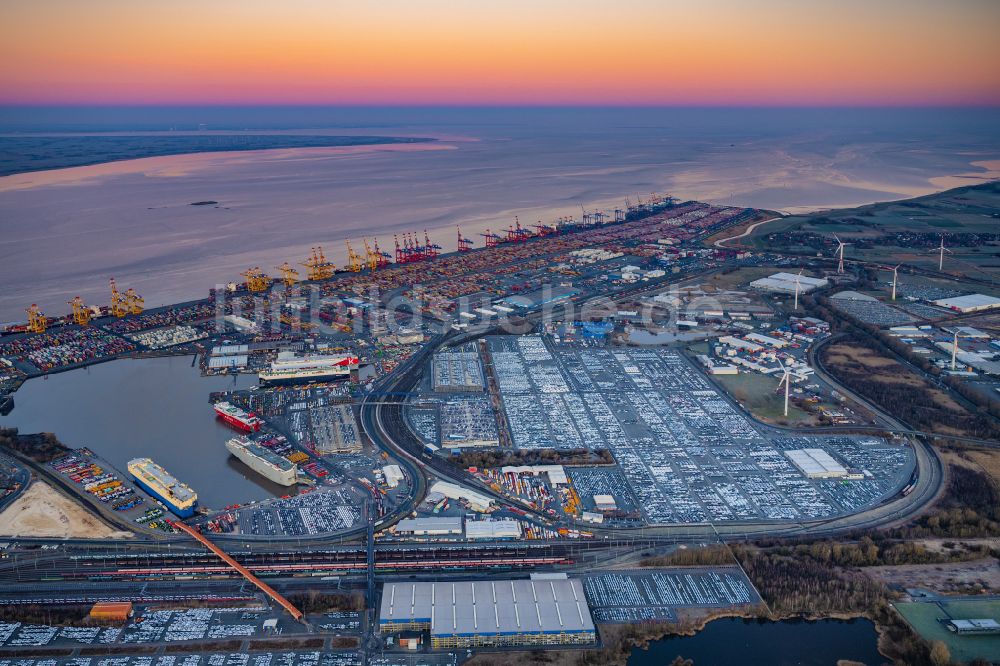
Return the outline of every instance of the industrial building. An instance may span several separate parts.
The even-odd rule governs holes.
[[[463,519],[459,517],[425,517],[400,520],[395,529],[396,533],[418,536],[461,536],[463,532]]]
[[[983,311],[1000,308],[1000,298],[990,296],[976,293],[956,297],[940,299],[933,301],[934,304],[943,307],[962,313],[969,313]]]
[[[546,577],[534,576],[529,580],[386,583],[383,589],[379,617],[380,633],[389,634],[405,630],[429,631],[432,648],[460,648],[545,645],[592,644],[596,639],[595,628],[581,582],[564,577]]]
[[[133,613],[133,606],[131,602],[99,602],[94,604],[89,613],[89,618],[93,620],[109,622],[123,622],[129,619]]]
[[[613,496],[608,494],[599,494],[593,496],[594,505],[596,510],[601,511],[617,511],[617,505]]]
[[[786,451],[785,454],[806,477],[811,479],[838,478],[847,476],[848,471],[825,451],[817,448],[799,449]]]
[[[505,466],[501,468],[501,474],[514,474],[519,476],[525,474],[529,474],[533,476],[542,474],[546,475],[550,484],[555,485],[564,485],[569,483],[565,468],[561,465],[525,465],[523,466]]]
[[[799,293],[806,293],[818,288],[827,286],[830,282],[823,278],[814,278],[803,275],[780,272],[767,277],[752,281],[749,287],[765,291],[794,294],[798,288]]]
[[[430,489],[432,493],[436,492],[450,499],[464,501],[472,510],[483,513],[489,511],[494,501],[490,498],[452,483],[443,481],[438,481],[433,484]]]
[[[466,523],[466,529],[465,534],[467,539],[473,540],[486,539],[492,540],[501,539],[516,539],[521,537],[521,530],[520,523],[516,520],[506,519],[500,520],[492,520],[470,521]]]
[[[382,466],[382,473],[384,477],[386,485],[390,488],[396,488],[405,477],[399,465],[393,464]]]
[[[959,634],[968,635],[985,635],[1000,634],[1000,623],[993,619],[987,618],[985,619],[953,619],[948,621],[947,626],[949,630]]]
[[[479,356],[477,344],[472,342],[456,348],[447,349],[434,354],[431,363],[431,369],[432,389],[437,392],[479,392],[484,390],[485,386],[483,371]]]

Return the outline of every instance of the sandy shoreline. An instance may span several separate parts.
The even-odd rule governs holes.
[[[241,151],[207,151],[112,161],[96,164],[20,173],[0,177],[0,192],[21,190],[52,186],[68,186],[86,184],[104,178],[127,175],[138,175],[167,178],[191,175],[206,169],[266,161],[304,159],[356,155],[381,152],[403,152],[453,150],[456,146],[440,143],[385,143],[368,145],[289,148],[275,148]]]

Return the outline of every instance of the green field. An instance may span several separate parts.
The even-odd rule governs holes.
[[[724,389],[746,409],[758,419],[769,422],[793,425],[798,424],[812,424],[816,419],[790,402],[788,416],[784,417],[784,391],[777,391],[778,380],[772,377],[756,373],[742,371],[737,375],[713,375],[712,379],[716,380]]]
[[[948,647],[953,661],[967,662],[978,657],[991,661],[1000,661],[1000,635],[982,636],[960,636],[951,632],[938,620],[943,618],[948,619],[1000,618],[1000,601],[976,600],[963,600],[937,602],[922,602],[899,603],[894,606],[920,636],[929,641],[942,640]]]
[[[785,232],[801,232],[831,237],[835,234],[852,245],[845,252],[846,258],[888,263],[903,263],[929,269],[937,269],[939,255],[924,244],[912,247],[900,247],[884,236],[901,233],[940,234],[995,234],[1000,232],[1000,183],[988,183],[983,185],[960,188],[905,201],[881,203],[854,208],[833,210],[814,214],[792,216],[760,226],[746,240],[758,249],[773,247],[768,235]],[[952,239],[945,244],[953,252],[945,257],[944,271],[979,278],[1000,276],[1000,242],[992,241],[982,245],[966,244]],[[815,255],[818,247],[779,243],[772,248]],[[829,257],[833,251],[832,244],[824,249]]]

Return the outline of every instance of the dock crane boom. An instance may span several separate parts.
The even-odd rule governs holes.
[[[47,327],[48,321],[44,314],[35,303],[25,310],[28,315],[28,320],[27,331],[34,333],[44,333]]]
[[[80,326],[85,326],[89,325],[91,317],[91,313],[80,296],[77,296],[67,303],[72,306],[72,322]]]
[[[112,277],[109,281],[111,290],[110,313],[117,318],[122,318],[128,314],[128,307],[124,295],[117,289],[116,280]]]

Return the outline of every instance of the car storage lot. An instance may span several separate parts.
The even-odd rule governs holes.
[[[667,569],[618,571],[589,575],[584,578],[584,589],[594,617],[598,622],[625,623],[653,620],[670,620],[676,618],[676,608],[722,608],[746,606],[760,602],[760,597],[749,580],[738,566],[705,568],[681,567]]]
[[[905,485],[915,465],[912,449],[874,437],[778,436],[755,425],[676,350],[665,348],[599,347],[554,343],[548,336],[492,336],[487,341],[512,441],[518,449],[610,449],[648,521],[655,524],[761,520],[790,521],[825,518],[852,513],[892,495]],[[783,452],[803,448],[821,448],[861,477],[853,481],[808,479]]]

